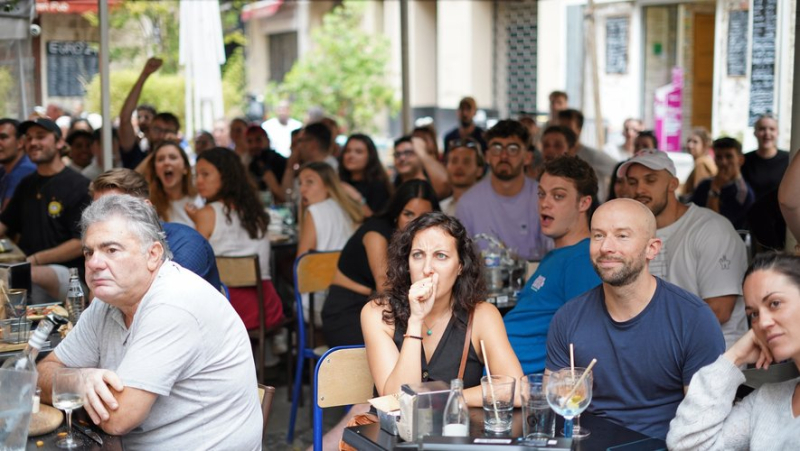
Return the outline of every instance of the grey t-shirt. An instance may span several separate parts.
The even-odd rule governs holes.
[[[210,449],[261,450],[262,418],[258,396],[255,369],[248,336],[241,320],[224,296],[198,276],[170,261],[162,265],[156,278],[140,303],[130,328],[126,328],[122,311],[95,298],[73,330],[55,350],[56,356],[69,367],[102,368],[116,372],[126,386],[143,390],[159,395],[145,421],[122,439],[126,449]]]
[[[747,326],[742,295],[742,280],[747,267],[746,249],[743,241],[727,219],[711,210],[690,203],[687,212],[676,222],[657,230],[657,237],[662,239],[663,245],[661,250],[650,264],[650,272],[704,299],[730,295],[738,296],[729,320],[721,325],[727,348],[733,345],[747,330]]]

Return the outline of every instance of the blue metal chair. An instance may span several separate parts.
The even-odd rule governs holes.
[[[313,297],[314,292],[327,290],[336,272],[340,251],[333,252],[309,252],[301,255],[295,260],[293,277],[294,281],[295,304],[297,323],[297,356],[296,369],[292,386],[292,402],[289,426],[287,436],[287,443],[293,443],[298,404],[301,398],[303,365],[308,359],[310,371],[314,369],[314,362],[321,357],[314,352]],[[308,328],[305,321],[301,298],[304,293],[309,294],[310,301],[309,309],[311,320]]]
[[[373,397],[374,382],[368,366],[365,346],[341,346],[329,350],[317,361],[314,376],[313,433],[313,445],[315,451],[322,451],[323,421],[323,408],[342,406],[364,403]]]

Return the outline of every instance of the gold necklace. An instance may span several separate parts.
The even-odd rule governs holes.
[[[44,183],[40,185],[38,183],[37,186],[36,200],[41,200],[42,198],[42,190],[48,186],[53,180],[54,176],[50,176],[48,180]],[[40,181],[42,177],[40,175]]]
[[[437,324],[441,321],[441,319],[445,317],[448,312],[447,313],[447,309],[442,315],[440,315],[438,319],[434,322],[432,326],[429,327],[425,321],[424,319],[423,321],[423,325],[427,328],[426,335],[430,337],[433,333],[433,328],[435,328]]]

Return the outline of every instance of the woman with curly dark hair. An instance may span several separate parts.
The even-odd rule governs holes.
[[[362,310],[361,320],[370,368],[379,395],[397,393],[402,385],[433,380],[449,381],[457,377],[463,378],[467,403],[471,406],[482,406],[480,382],[484,366],[483,355],[478,351],[484,341],[491,372],[519,378],[524,374],[508,340],[502,318],[496,307],[486,302],[486,290],[480,257],[462,224],[455,218],[439,212],[433,212],[421,216],[395,235],[389,247],[387,292],[376,295]],[[461,349],[467,350],[466,357],[462,354]],[[459,374],[463,364],[463,375]]]
[[[270,244],[267,234],[269,219],[256,193],[256,189],[236,154],[228,149],[218,147],[199,154],[196,165],[196,183],[199,194],[208,202],[201,210],[187,205],[188,211],[200,233],[207,238],[217,256],[239,256],[257,254],[259,258],[263,288],[266,326],[269,327],[279,322],[283,316],[282,303],[273,286],[270,274]],[[233,307],[242,318],[247,329],[258,328],[258,313],[255,288],[229,288],[230,299]]]
[[[372,139],[364,134],[353,134],[348,139],[339,160],[339,174],[341,181],[353,187],[359,193],[362,204],[368,207],[370,211],[365,211],[368,216],[383,209],[391,194],[391,184],[384,168],[379,159],[376,147]]]

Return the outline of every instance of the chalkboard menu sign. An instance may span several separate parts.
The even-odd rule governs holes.
[[[609,74],[623,74],[627,72],[628,52],[629,17],[624,16],[620,17],[608,17],[606,20],[606,34],[605,71]]]
[[[727,76],[745,76],[746,72],[748,40],[748,27],[749,15],[748,11],[730,11],[727,42]]]
[[[46,46],[47,62],[47,82],[48,96],[83,96],[85,92],[84,84],[89,82],[98,71],[98,65],[99,43],[80,41],[48,41]]]
[[[759,115],[773,111],[774,105],[775,64],[776,60],[776,18],[777,0],[753,0],[753,20],[750,91],[749,125],[753,126]]]

